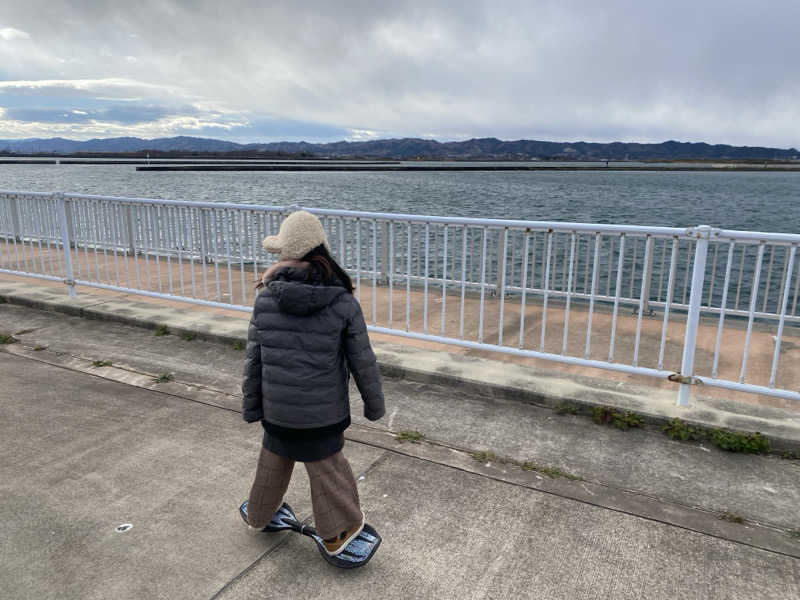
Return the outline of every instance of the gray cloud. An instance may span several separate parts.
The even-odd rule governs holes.
[[[6,110],[5,117],[12,120],[51,123],[88,123],[94,121],[125,124],[145,123],[172,116],[200,116],[199,111],[193,107],[182,107],[144,106],[127,104],[102,108],[74,108],[65,110],[48,108],[11,108]]]
[[[69,96],[93,98],[103,98],[126,99],[141,97],[159,96],[164,99],[186,97],[189,93],[172,85],[162,85],[144,82],[126,78],[110,77],[98,79],[49,79],[0,81],[0,93],[10,93],[22,95],[45,97],[59,96],[64,97]]]
[[[800,3],[790,0],[762,2],[739,0],[648,2],[397,2],[174,2],[150,0],[135,3],[53,2],[15,3],[3,9],[0,27],[26,32],[29,38],[0,39],[0,79],[31,83],[15,89],[19,93],[142,98],[164,105],[201,107],[201,113],[245,117],[249,127],[239,131],[255,140],[300,137],[395,135],[456,139],[472,137],[653,141],[668,139],[785,146],[800,145],[800,77],[791,66],[800,54]],[[308,124],[291,129],[258,126],[259,121]],[[96,83],[40,85],[30,82],[75,80]]]

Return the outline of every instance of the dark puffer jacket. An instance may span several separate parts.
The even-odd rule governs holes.
[[[283,267],[274,272],[256,299],[249,327],[243,382],[243,419],[248,422],[262,420],[283,427],[298,429],[318,428],[344,421],[349,417],[348,380],[351,371],[364,402],[364,416],[371,421],[382,417],[385,411],[379,371],[369,340],[361,309],[357,299],[342,286],[305,282],[306,268]]]

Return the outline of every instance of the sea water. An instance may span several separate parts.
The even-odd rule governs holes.
[[[0,170],[0,190],[49,191],[119,196],[248,203],[281,206],[295,204],[312,207],[433,215],[682,227],[703,224],[725,228],[777,232],[800,233],[800,172],[610,172],[598,171],[399,172],[137,172],[134,165],[1,165]]]

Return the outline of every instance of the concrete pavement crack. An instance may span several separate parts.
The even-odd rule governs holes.
[[[105,304],[106,304],[113,301],[113,299],[109,299],[87,305],[85,305],[80,308],[81,312],[81,316],[83,316],[83,311],[86,309],[91,308]]]
[[[391,450],[385,447],[373,446],[374,447],[383,449],[384,451],[374,460],[358,475],[357,479],[360,480],[367,477],[368,474],[387,460],[388,460]],[[362,443],[352,439],[346,436],[347,440],[357,443]],[[359,425],[353,424],[352,427],[360,427]]]
[[[228,589],[244,577],[266,558],[280,549],[287,545],[290,539],[290,535],[284,535],[284,539],[281,540],[273,546],[269,548],[262,553],[246,567],[227,582],[215,593],[211,596],[209,600],[215,600]],[[302,522],[304,524],[310,521],[310,516]]]

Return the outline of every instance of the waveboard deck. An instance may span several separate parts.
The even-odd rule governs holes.
[[[360,567],[368,563],[380,545],[382,538],[373,527],[366,523],[357,537],[348,544],[340,554],[333,556],[326,552],[323,541],[314,528],[300,523],[290,506],[285,501],[273,516],[269,524],[261,530],[265,532],[273,532],[290,530],[309,537],[315,541],[320,553],[327,562],[339,568],[349,569]],[[247,524],[247,500],[240,505],[239,510],[241,516]]]

